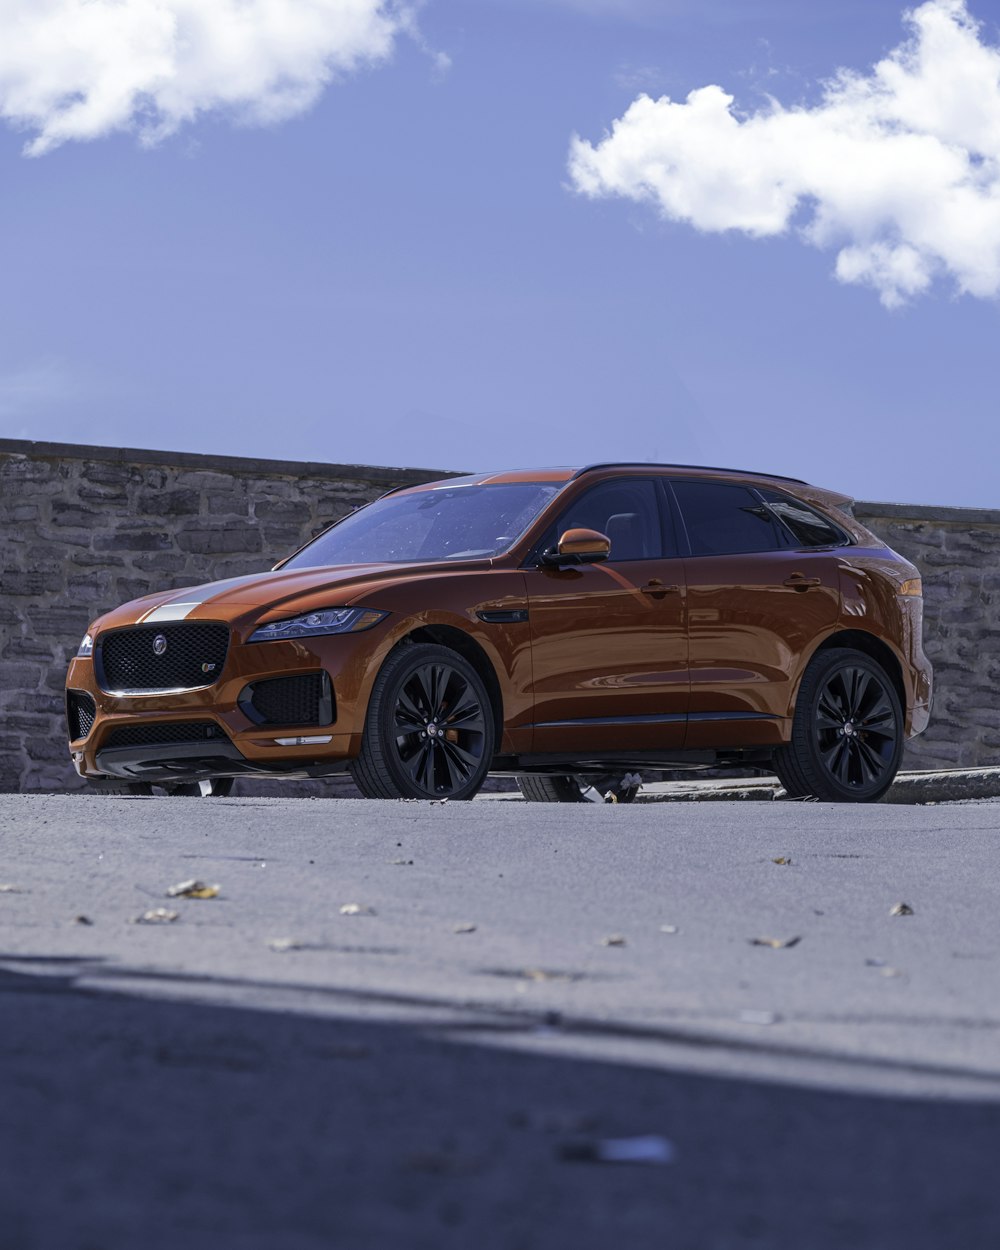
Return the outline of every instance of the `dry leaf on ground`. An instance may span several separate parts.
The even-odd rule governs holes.
[[[219,885],[210,885],[196,879],[191,879],[170,887],[166,892],[168,897],[180,897],[196,899],[209,899],[217,897],[221,891]]]

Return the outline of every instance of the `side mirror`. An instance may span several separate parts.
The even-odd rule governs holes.
[[[584,528],[574,528],[564,532],[555,548],[551,548],[543,553],[541,559],[543,564],[554,566],[573,564],[586,564],[599,562],[609,558],[611,547],[610,539],[605,535],[593,530]]]

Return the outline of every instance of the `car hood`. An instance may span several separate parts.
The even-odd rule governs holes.
[[[330,598],[326,606],[350,606],[364,598],[365,594],[401,581],[412,581],[430,575],[450,574],[489,567],[491,562],[480,560],[473,563],[375,564],[290,569],[242,576],[156,594],[132,601],[102,618],[99,627],[104,628],[126,624],[151,624],[189,619],[235,620],[263,614],[292,615],[300,602],[303,611],[315,610],[317,593]]]

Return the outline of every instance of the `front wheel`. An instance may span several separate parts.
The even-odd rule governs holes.
[[[601,803],[610,802],[629,803],[634,801],[642,784],[639,774],[630,773],[618,774],[606,773],[602,774],[586,774],[565,776],[544,774],[521,774],[517,779],[518,786],[525,800],[539,802],[594,802]]]
[[[803,676],[794,715],[791,741],[774,752],[773,766],[789,797],[811,797],[830,802],[875,802],[888,791],[899,768],[904,741],[902,705],[891,678],[877,662],[865,654],[845,648],[833,648],[814,657]]]
[[[471,799],[479,789],[492,762],[495,735],[493,711],[484,683],[473,666],[458,653],[437,644],[407,644],[392,652],[376,678],[368,708],[359,756],[350,764],[350,772],[361,793],[368,798]]]

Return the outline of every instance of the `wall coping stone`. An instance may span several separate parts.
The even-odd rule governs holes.
[[[420,469],[350,464],[334,464],[128,448],[120,448],[0,438],[0,455],[38,459],[82,459],[124,464],[139,464],[260,476],[285,476],[298,479],[308,477],[336,480],[384,481],[389,485],[411,482],[417,484],[440,478],[460,476],[455,470]]]
[[[311,477],[334,480],[386,481],[389,485],[409,482],[416,484],[439,478],[459,476],[465,471],[297,461],[130,448],[115,448],[100,446],[0,438],[0,455],[38,459],[81,459],[123,464],[138,464],[263,476]],[[857,516],[922,520],[961,524],[1000,524],[1000,509],[988,509],[864,501],[854,501],[853,510]]]
[[[855,501],[852,510],[856,516],[875,517],[890,519],[925,520],[943,523],[970,524],[991,524],[1000,526],[1000,509],[986,509],[925,505]]]

